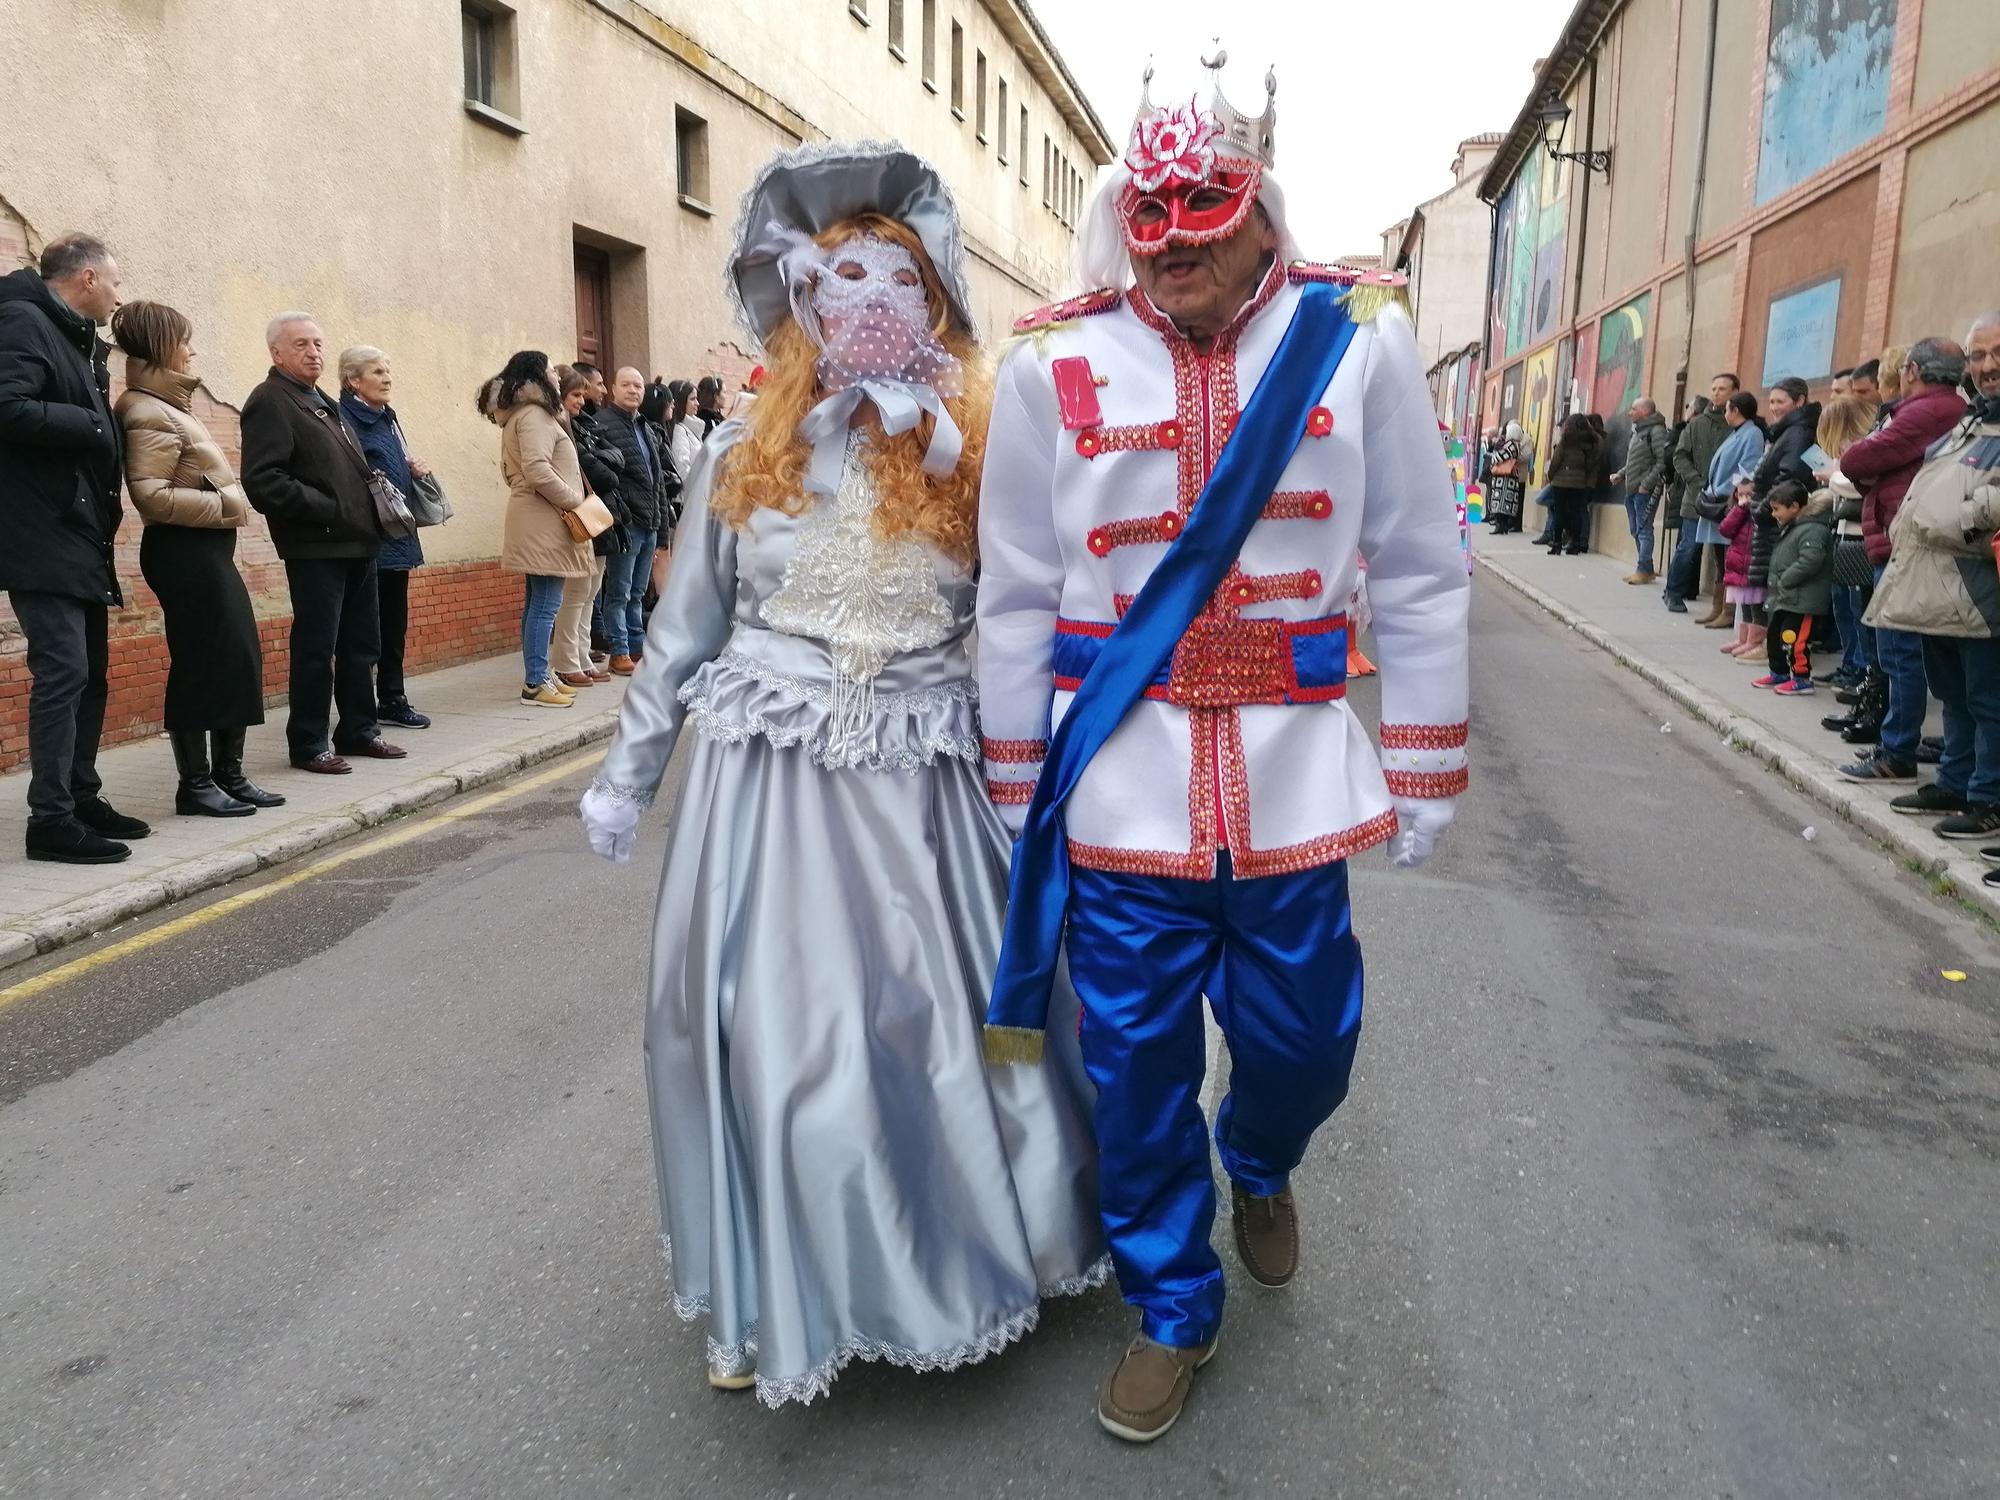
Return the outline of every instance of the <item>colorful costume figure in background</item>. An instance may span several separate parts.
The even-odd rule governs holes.
[[[677,557],[604,764],[581,809],[593,848],[622,862],[686,725],[696,734],[670,833],[653,942],[645,1047],[656,1171],[679,1314],[709,1318],[709,1382],[778,1402],[814,1399],[854,1357],[941,1370],[993,1354],[1035,1326],[1040,1296],[1081,1291],[1106,1279],[1074,995],[1060,988],[1050,1069],[988,1070],[979,1030],[1001,938],[1010,839],[984,794],[970,658],[975,499],[990,384],[971,323],[956,205],[931,166],[895,146],[826,144],[779,155],[746,194],[729,281],[748,332],[768,350],[770,374],[755,405],[715,429],[690,471]]]
[[[1298,1258],[1289,1173],[1346,1093],[1362,1010],[1362,961],[1349,921],[1347,858],[1381,843],[1406,867],[1429,853],[1466,785],[1468,580],[1424,371],[1394,274],[1352,272],[1298,260],[1272,165],[1275,109],[1243,117],[1217,93],[1211,109],[1142,107],[1125,160],[1087,210],[1083,273],[1105,288],[1027,316],[999,374],[982,495],[979,673],[990,795],[1021,836],[987,1042],[995,1061],[1031,1062],[1054,1036],[1047,1004],[1066,927],[1068,971],[1084,1001],[1083,1056],[1095,1085],[1103,1220],[1125,1298],[1142,1311],[1142,1330],[1103,1386],[1098,1416],[1112,1433],[1144,1442],[1171,1426],[1221,1327],[1224,1274],[1209,1241],[1215,1201],[1202,1109],[1205,994],[1227,1039],[1232,1074],[1214,1136],[1232,1186],[1237,1252],[1256,1281],[1284,1285]],[[1343,699],[1358,555],[1366,557],[1382,683],[1381,757]],[[1187,305],[1212,275],[1214,315],[1183,327],[1162,305]]]

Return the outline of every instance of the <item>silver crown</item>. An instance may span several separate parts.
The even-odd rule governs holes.
[[[1228,60],[1228,53],[1220,48],[1210,57],[1202,59],[1202,66],[1211,73],[1211,98],[1209,109],[1222,129],[1222,137],[1217,146],[1217,155],[1255,161],[1268,170],[1275,167],[1276,87],[1275,67],[1268,69],[1265,79],[1266,105],[1261,117],[1248,117],[1232,106],[1221,90],[1219,75]],[[1135,128],[1155,111],[1149,94],[1154,71],[1150,60],[1142,79],[1142,95],[1134,123]]]

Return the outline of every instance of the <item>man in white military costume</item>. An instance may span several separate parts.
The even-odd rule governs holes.
[[[1119,1437],[1146,1442],[1171,1427],[1220,1330],[1224,1275],[1209,1241],[1215,1203],[1201,1094],[1205,994],[1229,1045],[1231,1076],[1214,1135],[1232,1190],[1236,1252],[1260,1285],[1285,1286],[1298,1265],[1298,1225],[1288,1176],[1346,1092],[1362,1011],[1362,960],[1350,926],[1346,860],[1380,843],[1405,867],[1427,856],[1466,787],[1468,585],[1456,508],[1398,275],[1310,264],[1298,256],[1273,168],[1275,78],[1261,118],[1241,115],[1216,90],[1210,107],[1142,105],[1124,161],[1089,205],[1081,250],[1089,293],[1023,317],[999,375],[981,497],[978,667],[989,794],[1018,835],[1006,940],[988,1021],[988,1056],[1001,1063],[1036,1059],[1059,953],[1083,999],[1083,1056],[1096,1086],[1102,1215],[1125,1298],[1142,1311],[1142,1329],[1102,1387],[1099,1420]],[[1381,750],[1344,703],[1350,595],[1364,557],[1382,682]]]

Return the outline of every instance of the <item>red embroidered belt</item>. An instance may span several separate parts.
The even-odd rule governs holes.
[[[1348,616],[1338,614],[1305,621],[1291,621],[1201,616],[1179,641],[1170,663],[1144,694],[1147,698],[1191,708],[1320,703],[1345,697]],[[1106,623],[1058,618],[1053,656],[1055,687],[1076,692],[1115,626]]]

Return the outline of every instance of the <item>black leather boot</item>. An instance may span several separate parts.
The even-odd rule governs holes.
[[[1863,683],[1859,700],[1854,707],[1853,722],[1841,730],[1842,739],[1849,744],[1879,744],[1881,726],[1886,716],[1888,701],[1888,682],[1886,676],[1876,673],[1870,675]]]
[[[239,817],[254,814],[255,807],[232,796],[218,787],[211,773],[206,732],[197,730],[170,732],[170,738],[180,779],[175,801],[176,813],[183,815],[221,817]]]
[[[242,764],[246,732],[242,727],[215,730],[212,735],[214,765],[213,778],[217,786],[229,796],[254,808],[271,808],[285,805],[286,797],[264,790],[248,780],[243,771]]]

